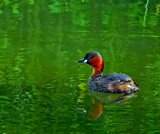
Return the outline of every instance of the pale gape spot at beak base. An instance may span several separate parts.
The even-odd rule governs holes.
[[[84,60],[84,63],[88,62],[86,61],[88,60]]]

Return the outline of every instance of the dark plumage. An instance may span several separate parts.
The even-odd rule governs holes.
[[[117,93],[130,94],[139,90],[138,86],[134,80],[132,80],[132,78],[124,74],[120,73],[110,73],[103,76],[102,73],[103,73],[103,69],[104,63],[101,56],[98,52],[88,52],[83,59],[78,61],[79,62],[86,63],[92,66],[93,66],[93,73],[90,77],[88,83],[88,88],[89,88],[96,91],[106,93]]]

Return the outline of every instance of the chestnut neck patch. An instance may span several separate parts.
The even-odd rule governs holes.
[[[99,73],[100,71],[103,72],[103,67],[104,63],[101,57],[97,56],[95,56],[89,60],[89,64],[94,67],[93,71],[93,75],[95,75]]]

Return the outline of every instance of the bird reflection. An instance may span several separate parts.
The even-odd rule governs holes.
[[[84,115],[88,119],[96,119],[100,117],[100,116],[103,112],[103,105],[112,105],[125,104],[131,102],[131,100],[137,96],[136,93],[133,93],[129,95],[117,94],[113,94],[97,92],[93,90],[88,90],[89,96],[86,96],[87,94],[85,86],[85,84],[81,83],[83,84],[78,85],[78,86],[81,90],[79,97],[77,101],[79,105],[78,107],[78,111]],[[84,108],[85,102],[85,98],[87,98],[87,103],[89,102],[88,98],[92,100],[90,105],[89,103],[89,106],[85,107]]]
[[[86,116],[87,118],[96,119],[97,118],[102,114],[103,110],[103,106],[96,98],[92,98],[92,104],[87,108],[86,112]]]
[[[100,116],[103,112],[103,105],[116,104],[114,105],[119,104],[124,104],[129,103],[132,99],[132,98],[136,96],[136,94],[126,95],[128,96],[116,94],[109,94],[101,93],[90,90],[89,89],[89,93],[91,97],[92,101],[92,102],[86,109],[86,118],[89,119],[96,119],[100,117]]]

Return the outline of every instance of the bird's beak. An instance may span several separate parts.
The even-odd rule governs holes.
[[[87,60],[83,58],[83,59],[76,61],[82,63],[86,63],[87,61]]]

